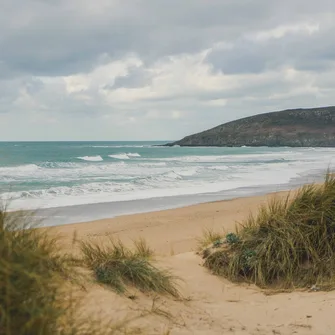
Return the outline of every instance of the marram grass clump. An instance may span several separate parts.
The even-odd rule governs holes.
[[[321,289],[335,289],[335,178],[333,174],[327,173],[323,185],[308,185],[301,188],[297,193],[283,200],[276,198],[261,208],[256,216],[251,216],[239,227],[237,231],[226,236],[222,243],[216,249],[214,244],[204,250],[205,265],[216,274],[222,275],[233,281],[244,281],[255,284],[264,288],[292,288],[297,287],[304,288],[316,285]]]
[[[77,269],[78,261],[62,253],[59,247],[57,238],[49,234],[46,229],[36,229],[37,224],[33,216],[22,213],[11,213],[0,209],[0,335],[97,335],[128,334],[130,319],[116,325],[111,322],[87,318],[79,313],[81,301],[74,297],[77,288],[81,289],[82,280]],[[139,242],[139,249],[148,255],[148,250]]]
[[[203,249],[212,244],[215,245],[217,245],[221,243],[224,239],[224,235],[223,231],[221,232],[216,231],[213,229],[207,228],[203,230],[202,236],[197,239],[197,251],[201,252]]]
[[[9,213],[4,210],[0,210],[0,334],[12,335],[35,334],[68,334],[60,325],[66,316],[68,306],[66,302],[64,287],[62,283],[70,278],[71,259],[58,253],[57,240],[43,232],[34,228],[33,217],[22,213]]]
[[[153,292],[171,295],[175,297],[180,296],[177,286],[177,278],[172,275],[169,271],[160,269],[153,265],[151,260],[153,253],[143,240],[135,241],[133,250],[128,248],[120,241],[115,241],[111,239],[107,245],[102,246],[97,242],[81,242],[81,248],[85,263],[93,272],[97,281],[101,283],[109,286],[118,293],[126,293],[129,286],[134,287],[144,292]]]

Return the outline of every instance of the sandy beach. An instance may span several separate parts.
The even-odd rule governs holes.
[[[132,317],[149,310],[155,310],[153,314],[138,319],[130,324],[136,334],[136,327],[145,328],[145,334],[255,334],[259,335],[276,334],[286,335],[293,334],[329,335],[334,333],[335,325],[334,313],[335,292],[312,292],[308,290],[273,294],[269,294],[251,285],[238,285],[213,275],[203,266],[201,257],[196,254],[197,239],[205,228],[229,231],[234,230],[236,223],[240,222],[251,213],[255,213],[259,206],[273,197],[286,197],[288,192],[279,192],[261,196],[257,196],[202,204],[176,209],[118,217],[84,223],[59,226],[50,229],[60,235],[62,245],[65,251],[76,253],[78,244],[72,242],[90,239],[98,240],[104,243],[110,238],[119,238],[127,244],[131,244],[132,240],[142,237],[156,253],[159,266],[168,268],[177,276],[181,277],[180,288],[185,299],[181,301],[163,296],[145,295],[135,291],[136,299],[132,300],[116,294],[108,288],[92,283],[84,294],[84,313],[101,316],[105,320],[119,321],[126,317]]]

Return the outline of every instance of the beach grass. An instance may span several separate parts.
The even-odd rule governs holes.
[[[119,240],[110,239],[107,245],[102,246],[97,242],[81,242],[81,248],[83,255],[84,262],[93,272],[97,281],[110,287],[118,293],[126,293],[129,286],[134,287],[144,292],[153,292],[167,294],[176,297],[180,296],[177,283],[178,278],[174,276],[167,270],[163,270],[156,267],[152,262],[152,251],[148,247],[144,240],[135,241],[133,250],[127,247]]]
[[[22,213],[9,213],[4,210],[0,210],[0,329],[0,333],[8,335],[25,334],[60,334],[60,321],[66,317],[67,309],[67,302],[63,283],[71,278],[74,273],[72,267],[72,260],[65,255],[60,254],[57,245],[57,238],[49,236],[44,232],[34,228],[35,224],[33,217]],[[66,333],[64,328],[61,332]]]
[[[110,320],[95,319],[83,315],[79,312],[82,306],[82,302],[77,293],[82,290],[82,277],[78,270],[79,261],[63,253],[59,247],[58,238],[52,235],[45,229],[37,229],[38,225],[33,216],[18,212],[12,213],[5,210],[0,210],[0,335],[96,335],[129,334],[133,332],[130,324],[134,319],[125,319],[117,323]],[[143,241],[139,241],[137,253],[148,255],[150,250]],[[136,327],[136,335],[142,332]]]
[[[237,228],[236,232],[228,235],[219,247],[204,250],[205,264],[213,273],[223,276],[233,281],[244,281],[255,284],[264,288],[278,287],[285,288],[304,288],[313,286],[319,289],[335,289],[335,176],[328,172],[322,185],[307,185],[284,199],[275,198],[266,205],[262,206],[256,216],[252,215]]]
[[[219,241],[220,241],[225,238],[225,235],[223,231],[220,232],[215,230],[212,228],[204,228],[201,236],[197,238],[197,251],[200,251],[209,246],[212,244],[214,244]]]
[[[134,255],[142,258],[152,259],[154,256],[154,250],[151,249],[148,245],[145,239],[141,238],[140,238],[133,241],[135,252],[134,250]]]

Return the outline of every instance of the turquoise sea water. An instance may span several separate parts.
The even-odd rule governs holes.
[[[332,166],[335,150],[331,148],[251,148],[247,147],[235,148],[200,148],[158,147],[164,142],[0,142],[0,198],[10,200],[12,208],[28,209],[123,201],[142,199],[211,193],[234,190],[243,187],[267,187],[271,185],[289,185],[292,180],[327,169],[328,166]]]

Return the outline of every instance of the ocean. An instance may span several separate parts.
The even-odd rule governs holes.
[[[80,220],[92,219],[122,214],[174,207],[182,205],[275,191],[319,179],[328,167],[332,167],[335,152],[335,148],[271,148],[265,147],[213,148],[160,147],[164,142],[0,142],[0,198],[7,203],[11,210],[21,209],[28,210],[57,208],[59,223],[68,223]],[[91,215],[78,216],[83,210],[85,204]],[[105,204],[102,210],[94,210],[93,204]],[[76,214],[72,211],[70,207],[76,208]]]

